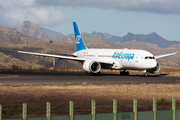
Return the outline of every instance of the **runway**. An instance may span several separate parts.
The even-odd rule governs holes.
[[[92,75],[85,73],[77,73],[69,72],[63,73],[65,72],[53,73],[43,73],[25,72],[0,72],[0,84],[21,84],[25,83],[46,84],[62,84],[67,82],[71,82],[75,84],[80,84],[84,82],[95,84],[100,84],[119,83],[166,83],[171,82],[180,81],[180,77],[175,77],[159,75],[153,75],[146,77],[142,75],[135,75],[123,76],[111,74],[106,74]]]

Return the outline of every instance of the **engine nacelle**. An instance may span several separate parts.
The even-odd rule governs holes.
[[[91,73],[98,73],[99,72],[101,68],[101,64],[99,62],[92,60],[86,60],[83,65],[83,68],[86,72]]]
[[[147,72],[152,73],[156,73],[160,71],[160,65],[157,61],[157,64],[155,68],[148,70],[147,71]]]

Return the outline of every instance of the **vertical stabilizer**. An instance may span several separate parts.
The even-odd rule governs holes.
[[[74,30],[75,37],[77,50],[78,51],[85,49],[86,49],[86,47],[83,40],[81,35],[78,29],[76,22],[73,22]]]

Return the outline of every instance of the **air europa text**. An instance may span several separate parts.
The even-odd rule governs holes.
[[[116,53],[115,51],[112,57],[114,59],[128,59],[128,62],[130,59],[134,59],[134,55],[136,54],[132,53],[125,53],[117,51]]]

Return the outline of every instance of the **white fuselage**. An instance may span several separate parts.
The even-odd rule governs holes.
[[[87,60],[104,61],[109,62],[113,62],[113,65],[106,65],[102,66],[102,68],[111,69],[123,69],[140,70],[146,70],[154,68],[157,66],[157,63],[153,55],[149,52],[144,50],[130,49],[84,49],[86,50],[81,50],[74,53],[77,57],[86,59]]]

